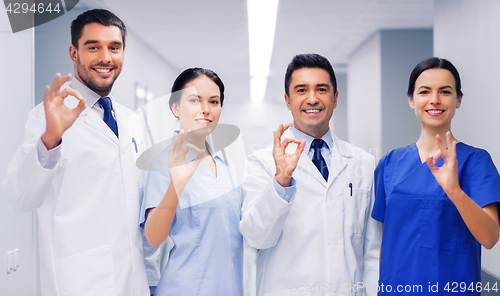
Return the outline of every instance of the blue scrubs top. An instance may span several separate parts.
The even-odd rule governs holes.
[[[470,287],[471,282],[475,288],[477,282],[481,282],[481,246],[468,229],[455,206],[438,183],[426,163],[421,162],[416,144],[390,151],[380,161],[375,172],[375,200],[372,217],[384,224],[381,255],[379,287],[384,286],[384,291],[380,290],[379,295],[394,294],[419,295],[427,295],[458,294],[452,292],[453,282]],[[459,184],[466,194],[481,207],[496,202],[500,214],[500,176],[487,151],[461,143],[457,143],[457,152]],[[409,292],[404,290],[407,285],[422,285],[422,290]],[[476,291],[467,290],[459,295],[481,295]],[[444,163],[442,158],[438,160],[437,166],[441,167]],[[403,289],[403,294],[396,291],[400,284]],[[462,292],[459,286],[454,292]],[[450,290],[445,290],[447,283]]]
[[[243,240],[238,228],[241,215],[241,195],[239,187],[235,187],[237,174],[233,166],[227,166],[219,153],[212,154],[216,165],[217,173],[217,179],[201,162],[188,182],[178,204],[169,235],[175,244],[170,252],[168,261],[154,295],[173,295],[178,296],[207,295],[243,295],[242,288]],[[168,147],[155,160],[151,167],[157,169],[163,165],[163,169],[149,172],[141,212],[141,228],[147,219],[146,210],[157,206],[163,197],[171,181],[167,165]]]

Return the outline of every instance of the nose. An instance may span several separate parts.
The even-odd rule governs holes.
[[[208,115],[209,113],[209,109],[208,102],[201,102],[200,105],[201,109],[201,113],[204,115]]]
[[[111,55],[110,51],[106,48],[102,49],[104,50],[101,50],[101,54],[99,56],[100,61],[98,62],[109,63],[111,62]]]
[[[438,93],[433,93],[431,97],[430,103],[433,105],[437,105],[440,104],[440,100],[439,95]]]
[[[314,104],[318,103],[318,99],[316,95],[316,92],[312,91],[310,92],[309,93],[307,97],[306,102],[311,105],[316,105]]]

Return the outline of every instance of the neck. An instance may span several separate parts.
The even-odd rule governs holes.
[[[308,130],[303,130],[299,127],[295,126],[298,130],[316,139],[320,139],[325,135],[328,130],[328,126],[325,128],[319,128]]]
[[[425,151],[429,156],[435,152],[439,149],[436,139],[436,135],[439,135],[443,144],[447,146],[446,138],[446,134],[449,130],[451,132],[451,124],[436,128],[422,126],[421,134],[419,139],[416,143],[419,149]],[[456,141],[456,138],[451,134],[451,142]]]

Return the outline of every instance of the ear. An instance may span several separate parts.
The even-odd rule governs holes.
[[[464,97],[461,96],[457,98],[457,102],[456,109],[457,109],[461,106],[462,98]]]
[[[176,118],[179,118],[180,113],[179,108],[179,102],[178,104],[177,102],[172,104],[171,109],[173,113]]]
[[[411,109],[415,109],[413,97],[409,96],[408,97],[408,102]]]
[[[291,110],[290,101],[290,99],[288,95],[286,93],[284,96],[285,100],[288,110]]]
[[[73,63],[76,65],[78,58],[78,50],[72,45],[70,45],[69,50],[69,55]]]
[[[336,109],[337,106],[338,92],[337,90],[334,95],[333,108],[334,109]]]

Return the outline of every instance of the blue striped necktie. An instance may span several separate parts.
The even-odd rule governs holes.
[[[104,115],[103,120],[109,127],[114,133],[118,138],[118,130],[116,121],[113,116],[112,113],[112,103],[110,98],[108,97],[103,97],[98,100],[100,104],[104,109]]]

